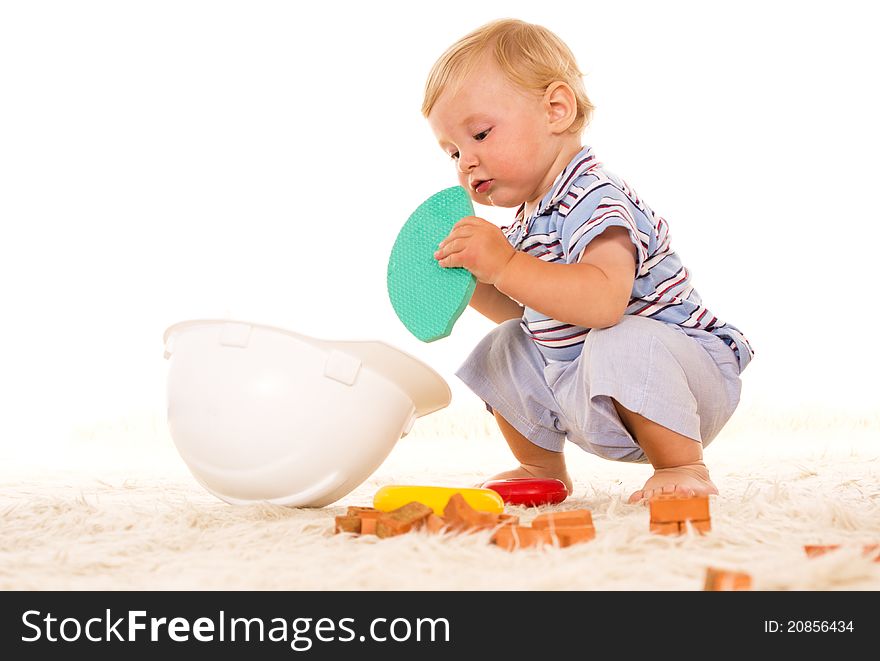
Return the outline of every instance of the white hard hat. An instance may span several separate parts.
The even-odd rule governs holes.
[[[267,502],[284,505],[320,507],[336,501],[358,486],[381,465],[399,438],[408,433],[415,419],[449,405],[450,389],[440,374],[410,355],[379,341],[324,341],[266,325],[224,320],[194,320],[175,324],[165,331],[165,356],[169,361],[168,384],[168,421],[173,442],[196,479],[210,492],[232,504]]]

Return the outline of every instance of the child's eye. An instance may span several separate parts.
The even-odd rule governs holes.
[[[491,131],[492,127],[485,130],[477,133],[473,135],[473,139],[478,142],[484,141]],[[455,152],[448,155],[453,160],[458,160],[460,155],[459,152]]]

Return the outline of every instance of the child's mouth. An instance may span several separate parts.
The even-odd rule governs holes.
[[[483,194],[487,193],[492,184],[494,180],[484,180],[476,183],[474,190],[479,194]]]

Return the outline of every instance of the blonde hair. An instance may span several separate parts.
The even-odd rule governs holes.
[[[559,37],[546,28],[514,19],[502,19],[488,23],[465,36],[450,47],[433,65],[426,84],[422,110],[423,116],[428,117],[441,93],[449,87],[459,85],[486,51],[491,49],[496,61],[509,80],[524,89],[542,93],[555,81],[566,82],[573,89],[576,99],[576,116],[569,131],[575,133],[581,131],[591,118],[593,107],[586,93],[581,72],[570,49]]]

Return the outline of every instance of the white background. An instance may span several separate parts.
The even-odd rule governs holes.
[[[274,325],[328,339],[381,339],[423,359],[447,377],[457,402],[472,396],[453,377],[454,368],[492,324],[468,309],[449,338],[425,346],[410,336],[393,314],[384,286],[388,252],[403,221],[430,194],[456,183],[452,165],[436,144],[420,112],[424,80],[433,61],[458,37],[491,19],[510,16],[542,24],[558,33],[577,55],[596,113],[583,141],[670,223],[674,243],[711,311],[744,330],[758,353],[744,377],[746,400],[780,411],[793,406],[841,411],[853,416],[877,413],[876,241],[878,165],[877,21],[863,3],[549,2],[474,2],[29,2],[0,4],[0,280],[3,292],[0,331],[0,433],[5,451],[51,452],[77,428],[140,415],[163,415],[164,404],[163,330],[182,319],[224,317]],[[477,209],[498,224],[508,224],[513,211]]]

